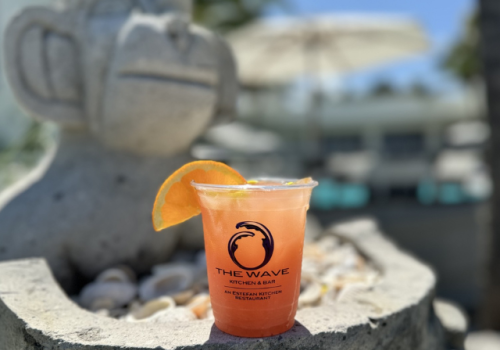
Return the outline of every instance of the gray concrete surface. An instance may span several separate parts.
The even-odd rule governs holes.
[[[129,323],[97,315],[83,310],[70,301],[54,280],[46,263],[40,259],[17,260],[0,263],[0,328],[1,350],[24,349],[43,349],[48,350],[77,349],[81,350],[140,349],[326,349],[358,350],[393,349],[432,350],[443,349],[442,329],[432,310],[435,276],[429,268],[403,252],[379,233],[374,223],[370,221],[358,221],[333,227],[329,232],[351,242],[383,272],[383,278],[373,287],[357,286],[345,292],[338,302],[329,307],[311,308],[299,311],[296,316],[297,323],[292,330],[281,335],[260,339],[238,338],[220,332],[211,321],[200,321],[180,323],[150,324]]]

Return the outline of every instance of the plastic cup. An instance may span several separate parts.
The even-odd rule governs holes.
[[[296,180],[260,180],[254,185],[225,186],[193,183],[202,214],[210,295],[216,326],[223,332],[242,337],[265,337],[282,333],[293,327],[300,291],[300,284],[302,257],[306,217],[311,193],[317,182],[311,180],[307,183],[293,184]]]

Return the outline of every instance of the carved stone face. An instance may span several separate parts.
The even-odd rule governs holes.
[[[5,62],[10,83],[20,103],[32,114],[43,119],[56,121],[64,127],[88,130],[103,142],[111,147],[146,154],[171,154],[183,150],[213,122],[233,114],[237,90],[235,67],[231,53],[223,41],[206,30],[189,23],[190,1],[180,0],[67,0],[59,9],[31,7],[12,19],[6,32]]]

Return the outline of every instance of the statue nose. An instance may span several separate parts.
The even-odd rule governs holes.
[[[181,52],[185,52],[188,48],[190,43],[189,27],[189,23],[184,19],[176,16],[177,17],[172,17],[167,19],[166,26],[166,32],[169,38],[177,49]]]

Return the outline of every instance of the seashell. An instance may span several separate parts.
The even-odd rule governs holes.
[[[148,302],[142,306],[133,311],[127,316],[126,321],[139,321],[147,319],[159,312],[162,311],[173,309],[177,306],[175,302],[172,297],[162,297]]]
[[[136,285],[128,282],[93,282],[84,287],[79,296],[79,303],[84,307],[93,311],[99,309],[105,308],[108,309],[119,308],[130,302],[135,296],[137,292],[137,288]]]
[[[357,301],[359,296],[362,295],[368,291],[371,287],[363,283],[352,283],[350,284],[345,286],[339,293],[337,298],[338,302],[340,302]]]
[[[334,288],[329,288],[328,286],[324,285],[323,288],[323,294],[321,298],[321,305],[331,305],[335,303],[335,301],[337,294],[337,290]]]
[[[361,256],[358,255],[356,263],[356,266],[358,270],[362,270],[365,269],[367,264],[365,259]]]
[[[196,315],[190,310],[185,307],[177,307],[177,308],[165,310],[160,311],[144,321],[150,322],[157,323],[182,322],[193,321],[197,319]]]
[[[373,270],[365,272],[365,277],[366,283],[370,285],[374,285],[378,280],[380,277],[380,275],[378,271]]]
[[[210,297],[209,295],[205,293],[201,293],[192,298],[186,306],[186,307],[194,313],[197,317],[198,318],[205,318],[209,309],[211,308]]]
[[[317,280],[317,276],[314,274],[306,273],[302,273],[301,276],[301,284],[308,285],[316,281]]]
[[[312,278],[318,276],[318,275],[323,269],[320,263],[317,261],[309,259],[303,259],[301,272],[302,271],[302,276],[308,276],[308,278]]]
[[[156,265],[152,267],[152,275],[158,275],[162,274],[166,271],[168,272],[172,270],[173,269],[182,269],[189,270],[193,272],[198,269],[194,263],[190,262],[178,261],[174,261],[176,262],[170,262]]]
[[[306,244],[305,246],[304,244],[303,255],[304,259],[319,260],[321,260],[324,256],[325,255],[323,251],[319,248],[317,244]]]
[[[192,299],[192,298],[195,294],[195,290],[193,289],[188,289],[190,290],[183,291],[172,296],[177,305],[183,305],[187,303],[188,301]]]
[[[131,313],[141,308],[142,307],[142,303],[137,300],[133,300],[133,301],[129,303],[128,310]]]
[[[368,275],[357,272],[352,272],[342,276],[334,282],[334,286],[337,291],[341,290],[345,288],[350,285],[356,284],[357,285],[363,285],[368,287],[369,286],[373,284],[374,283],[368,283]]]
[[[208,294],[208,289],[209,291],[208,284],[208,277],[206,273],[206,272],[201,275],[198,275],[194,284],[193,285],[193,289],[194,289],[196,293],[203,293]]]
[[[357,253],[353,252],[346,254],[345,258],[342,265],[353,270],[359,269],[358,268],[358,261],[359,257]]]
[[[301,308],[307,306],[313,306],[318,304],[322,296],[322,286],[318,283],[313,283],[309,285],[308,285],[300,295],[298,301],[298,307]]]
[[[344,267],[342,266],[335,265],[335,266],[328,268],[322,275],[320,279],[321,283],[325,285],[329,288],[336,288],[337,285],[349,271]]]
[[[135,275],[133,271],[129,268],[125,266],[121,266],[113,268],[107,269],[100,273],[96,278],[96,282],[135,282]]]
[[[325,236],[319,239],[316,243],[317,247],[323,252],[325,253],[329,253],[337,249],[338,249],[339,245],[340,245],[340,241],[337,237],[333,236],[329,235],[331,236]]]
[[[98,315],[103,316],[109,317],[110,315],[110,313],[108,309],[98,309],[93,312]]]
[[[341,265],[349,268],[356,269],[358,256],[359,256],[358,252],[352,244],[346,243],[339,247],[334,250],[325,256],[325,264],[330,266],[335,265]]]
[[[159,265],[155,266],[154,275],[147,278],[140,284],[139,293],[140,298],[145,301],[154,299],[166,295],[174,295],[190,288],[194,281],[194,272],[192,267],[180,265],[165,264],[161,269]]]
[[[114,308],[116,304],[114,300],[112,298],[108,297],[102,297],[94,300],[92,302],[89,308],[93,311],[98,310],[105,310],[109,311],[110,309]]]
[[[215,320],[214,313],[213,314],[213,309],[211,308],[209,308],[206,313],[206,315],[204,319],[211,320]]]

